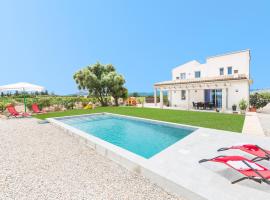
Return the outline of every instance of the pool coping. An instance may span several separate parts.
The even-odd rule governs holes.
[[[97,113],[78,115],[59,117],[51,118],[47,118],[48,121],[55,126],[62,129],[67,133],[77,139],[80,143],[88,145],[98,153],[106,157],[133,172],[140,174],[167,191],[189,200],[205,200],[205,198],[199,195],[180,185],[172,179],[160,174],[158,170],[152,165],[151,160],[155,158],[163,152],[168,150],[179,143],[182,139],[171,145],[163,150],[152,157],[148,159],[142,157],[122,148],[110,143],[103,140],[78,129],[68,125],[56,119],[61,119],[79,117],[95,115],[102,115],[106,114],[111,115],[127,118],[135,119],[157,123],[162,124],[172,125],[177,127],[182,128],[194,129],[194,131],[188,135],[183,138],[186,138],[196,133],[201,127],[179,124],[171,122],[167,122],[156,120],[118,114],[106,112],[100,112],[102,113]]]

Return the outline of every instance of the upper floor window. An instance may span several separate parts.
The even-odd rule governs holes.
[[[199,71],[195,71],[195,78],[200,78],[201,76],[201,72]]]
[[[234,74],[238,74],[238,70],[234,70]]]
[[[224,68],[220,68],[219,71],[220,75],[224,75]]]
[[[180,75],[180,79],[186,79],[186,73],[181,73]]]
[[[176,77],[177,81],[179,78],[180,77]]]
[[[232,74],[232,67],[228,67],[227,70],[227,74],[230,75]]]

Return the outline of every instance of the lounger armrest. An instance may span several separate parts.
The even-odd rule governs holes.
[[[231,148],[224,147],[222,148],[221,148],[217,150],[218,152],[223,151],[229,150]]]

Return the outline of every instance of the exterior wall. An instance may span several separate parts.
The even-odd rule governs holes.
[[[239,102],[243,99],[249,102],[249,90],[250,68],[250,50],[246,50],[242,51],[210,57],[206,59],[206,63],[202,64],[197,61],[191,61],[177,67],[172,70],[172,85],[176,90],[168,93],[168,99],[171,107],[179,107],[185,109],[193,107],[192,102],[204,102],[204,89],[222,89],[222,110],[232,110],[232,105],[236,104],[239,110]],[[182,82],[178,82],[182,85],[175,87],[175,80],[181,80],[181,73],[185,73],[185,79],[195,79],[195,71],[200,71],[202,80],[198,78],[198,82],[193,80],[190,87],[189,83],[184,81]],[[181,88],[186,91],[186,99],[181,99]],[[227,71],[228,67],[232,67],[232,74],[228,75]],[[224,68],[224,74],[220,76],[220,68]],[[209,84],[201,81],[205,81],[207,80],[202,78],[209,78]],[[221,79],[217,80],[216,77],[221,77]],[[187,91],[186,86],[189,88],[189,92]],[[239,76],[237,75],[245,75],[245,77]],[[226,79],[231,78],[233,79]]]
[[[243,81],[240,81],[232,82],[230,87],[228,89],[228,110],[232,110],[232,105],[235,104],[237,105],[237,109],[239,109],[239,102],[243,99],[249,102],[249,84],[247,80]]]
[[[194,89],[190,89],[189,92],[189,108],[193,108],[192,107],[192,102],[204,102],[204,90],[207,89],[219,89],[226,90],[227,94],[227,97],[226,97],[222,98],[223,100],[222,104],[225,105],[226,103],[226,98],[227,98],[227,110],[232,110],[232,105],[235,104],[237,105],[237,109],[239,109],[239,102],[243,99],[247,101],[248,103],[249,97],[249,84],[247,80],[241,80],[237,81],[230,81],[230,86],[224,87],[218,87],[214,88],[208,87],[210,88]],[[170,105],[173,107],[177,107],[181,108],[186,109],[188,108],[188,98],[185,99],[187,100],[182,100],[181,97],[181,90],[176,90],[178,91],[171,91],[172,97],[168,97],[169,101],[171,100]]]
[[[181,90],[173,91],[172,90],[171,106],[174,107],[179,107],[185,109],[189,108],[188,107],[188,101],[190,109],[192,106],[192,102],[203,102],[204,100],[204,90],[200,89],[201,90],[189,90],[189,97],[187,95],[185,100],[183,100],[181,98]],[[170,100],[170,96],[168,99]],[[188,95],[187,93],[185,94]],[[187,90],[185,91],[187,92]],[[188,100],[189,99],[189,102]]]
[[[228,75],[227,72],[227,67],[232,67],[233,74],[234,74],[234,70],[238,70],[238,74],[245,74],[249,79],[250,75],[249,76],[250,51],[248,50],[244,51],[242,51],[229,54],[226,54],[218,56],[210,57],[206,59],[206,63],[202,64],[196,61],[192,61],[184,64],[177,67],[172,70],[172,80],[177,80],[177,76],[178,77],[180,78],[180,74],[182,73],[186,73],[186,79],[191,79],[195,78],[195,71],[201,71],[201,76],[202,78],[207,77],[215,77],[220,76],[219,72],[220,68],[224,68],[224,75]]]

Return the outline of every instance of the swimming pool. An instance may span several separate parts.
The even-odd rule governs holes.
[[[197,129],[193,128],[185,127],[163,123],[155,122],[147,120],[125,117],[108,114],[94,114],[90,115],[55,119],[63,123],[106,141],[110,143],[134,153],[145,158],[150,158],[191,133]]]

